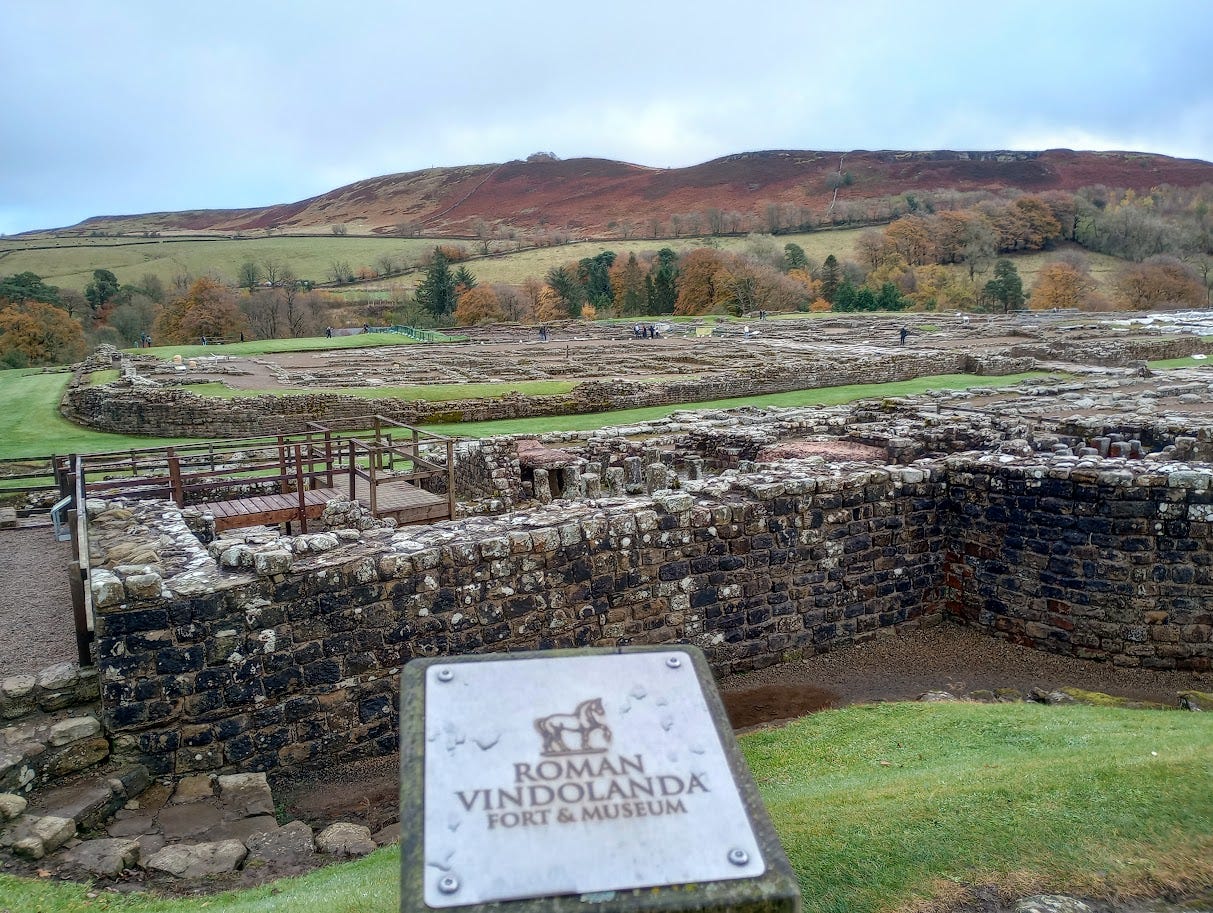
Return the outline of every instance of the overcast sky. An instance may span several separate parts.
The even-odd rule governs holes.
[[[69,225],[91,215],[290,203],[363,178],[436,166],[508,161],[539,151],[619,159],[651,166],[685,166],[735,152],[764,149],[1126,149],[1213,160],[1213,0],[1021,0],[1011,3],[886,0],[679,0],[415,2],[411,0],[203,0],[0,0],[0,234]]]

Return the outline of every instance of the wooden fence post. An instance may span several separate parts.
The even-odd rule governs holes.
[[[297,442],[294,446],[296,484],[301,532],[307,533],[306,493],[303,476],[302,455],[300,446]]]
[[[446,443],[447,473],[448,503],[448,519],[455,520],[455,481],[453,461],[453,442],[448,439]]]
[[[184,506],[184,491],[179,458],[176,454],[175,449],[170,447],[167,451],[167,458],[170,481],[170,490],[175,504],[179,507]]]

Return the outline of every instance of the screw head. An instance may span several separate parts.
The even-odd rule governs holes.
[[[455,893],[459,890],[460,884],[459,880],[454,875],[448,874],[441,877],[438,881],[437,886],[440,893],[447,894],[451,894]]]
[[[672,669],[676,669],[680,667],[682,663],[681,657],[676,656],[671,656],[666,659],[666,665]]]
[[[730,850],[727,857],[729,862],[736,866],[743,866],[749,863],[749,856],[747,852],[740,848],[735,848]]]
[[[441,682],[448,682],[454,679],[454,674],[452,670],[448,668],[442,668],[437,671],[436,676],[437,680]]]

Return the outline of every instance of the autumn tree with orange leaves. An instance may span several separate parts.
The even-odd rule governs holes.
[[[1190,267],[1175,258],[1166,256],[1157,256],[1124,269],[1114,282],[1114,290],[1119,303],[1130,310],[1151,310],[1170,307],[1202,307],[1206,301],[1204,285]]]
[[[18,302],[5,302],[0,311],[0,364],[10,367],[22,367],[71,363],[84,357],[86,346],[81,325],[62,309],[49,304],[32,300]]]
[[[157,322],[157,336],[165,342],[174,343],[192,342],[204,338],[228,337],[244,331],[244,319],[237,306],[234,294],[225,286],[211,278],[202,278],[195,281],[185,294],[170,301]]]
[[[469,326],[485,323],[500,322],[503,318],[503,312],[497,294],[490,288],[478,285],[465,291],[460,295],[454,314],[456,324],[460,326]]]
[[[1039,272],[1031,290],[1029,307],[1034,310],[1067,309],[1098,310],[1107,304],[1096,292],[1097,285],[1086,270],[1071,262],[1058,261],[1048,265]]]

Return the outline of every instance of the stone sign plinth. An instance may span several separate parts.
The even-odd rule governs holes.
[[[412,661],[404,670],[401,691],[402,911],[472,907],[524,911],[691,910],[716,911],[799,911],[799,891],[734,739],[705,660],[697,648],[681,647],[537,652]]]

